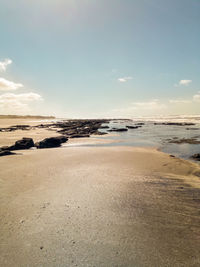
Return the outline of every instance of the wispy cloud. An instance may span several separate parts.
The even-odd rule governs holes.
[[[123,83],[129,81],[127,80],[132,80],[134,78],[132,77],[128,76],[130,77],[126,77],[118,78],[118,81]]]
[[[179,85],[188,86],[191,82],[192,84],[192,80],[180,80],[179,83]]]
[[[18,89],[22,87],[24,86],[20,83],[15,83],[11,81],[9,81],[3,78],[0,78],[0,91],[13,91]]]
[[[114,114],[117,116],[128,116],[141,115],[145,115],[156,114],[159,112],[165,111],[167,107],[167,105],[166,105],[158,100],[159,99],[154,99],[152,100],[151,100],[143,102],[134,102],[124,108],[114,109],[112,112],[113,116]]]
[[[185,100],[177,99],[173,99],[168,101],[170,102],[168,103],[173,104],[187,104],[193,102],[190,100]]]
[[[4,78],[0,77],[0,91],[5,92],[0,95],[0,113],[3,114],[11,114],[9,113],[16,114],[23,114],[31,112],[30,106],[31,107],[31,102],[36,102],[44,99],[39,94],[31,92],[18,94],[12,93],[12,91],[16,91],[18,89],[23,87],[23,84],[10,81]],[[6,71],[7,66],[12,63],[12,60],[8,59],[3,60],[5,61],[0,62],[0,71]]]
[[[42,98],[39,94],[33,93],[31,92],[29,93],[16,94],[12,93],[7,93],[0,95],[0,103],[5,102],[3,101],[17,100],[26,102],[38,100],[41,100]]]
[[[199,102],[200,104],[200,92],[199,92],[193,96],[193,101],[195,102]]]
[[[152,100],[144,102],[133,102],[132,104],[132,108],[136,110],[138,109],[149,110],[158,110],[162,109],[166,107],[165,104],[161,103],[158,99],[153,99],[155,100]]]
[[[10,59],[5,59],[4,61],[0,61],[0,71],[6,71],[8,64],[9,66],[12,62],[12,60]]]
[[[38,94],[30,92],[30,93],[17,94],[11,93],[7,93],[0,95],[0,111],[2,114],[6,114],[15,113],[23,114],[30,111],[29,103],[41,100],[43,100],[41,96]]]

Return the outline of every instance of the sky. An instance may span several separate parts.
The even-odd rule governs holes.
[[[73,0],[0,0],[0,114],[35,115],[53,115],[58,117],[77,118],[124,117],[186,114],[200,114],[200,0]]]

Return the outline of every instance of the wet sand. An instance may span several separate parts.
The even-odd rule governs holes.
[[[21,155],[2,157],[0,161],[0,212],[1,216],[0,239],[0,266],[200,266],[200,215],[199,211],[200,197],[199,166],[193,163],[175,158],[154,149],[150,149],[126,147],[64,147],[53,149],[20,151]]]

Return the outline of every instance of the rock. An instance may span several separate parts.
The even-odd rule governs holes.
[[[128,129],[126,128],[113,128],[107,131],[114,132],[114,131],[117,132],[121,132],[128,131]]]
[[[108,129],[110,127],[108,126],[100,126],[99,130],[100,129]]]
[[[34,143],[32,138],[23,138],[20,140],[16,141],[14,146],[11,147],[13,148],[9,150],[17,150],[24,149],[28,149],[32,147],[34,147]]]
[[[143,126],[141,125],[145,125],[145,123],[136,123],[136,125]]]
[[[19,130],[30,130],[31,128],[31,126],[27,125],[13,125],[15,126],[11,126],[6,128],[1,128],[1,131],[4,132],[9,132]]]
[[[90,137],[90,135],[86,134],[73,134],[75,135],[71,135],[70,138],[83,138]]]
[[[30,125],[15,125],[10,127],[13,129],[18,130],[29,130],[31,128]]]
[[[104,135],[109,134],[107,132],[103,132],[97,131],[92,134],[97,135]]]
[[[0,148],[0,152],[1,151],[9,150],[10,147],[8,146],[4,146]]]
[[[137,129],[141,127],[142,126],[135,126],[127,125],[126,127],[129,129]]]
[[[1,151],[0,149],[0,156],[14,155],[15,155],[17,154],[8,150]]]
[[[49,148],[57,147],[62,146],[60,145],[68,140],[68,138],[64,136],[57,136],[59,137],[55,137],[45,138],[45,139],[41,141],[36,143],[35,145],[38,149]]]
[[[199,153],[192,155],[191,158],[195,160],[200,161],[200,153]]]
[[[64,143],[68,141],[68,138],[65,136],[57,136],[59,137],[54,137],[57,139],[61,141],[61,143]]]
[[[154,125],[163,125],[178,126],[192,126],[196,124],[194,123],[190,123],[182,122],[178,123],[180,122],[157,122],[159,123],[154,123]]]
[[[180,144],[186,143],[187,144],[200,144],[200,141],[195,138],[189,138],[191,139],[183,138],[181,139],[173,139],[169,140],[169,143]]]
[[[32,138],[23,138],[20,140],[16,141],[14,145],[10,146],[4,146],[0,148],[0,151],[8,151],[19,150],[28,149],[32,147],[34,147],[34,143]]]

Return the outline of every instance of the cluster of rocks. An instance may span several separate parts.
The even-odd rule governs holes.
[[[191,158],[197,161],[200,161],[200,153],[199,153],[192,155],[192,157]]]
[[[107,130],[110,132],[124,132],[129,130],[126,128],[115,128],[114,126],[114,128]]]
[[[20,150],[24,150],[29,149],[33,147],[35,147],[39,149],[46,148],[50,148],[62,146],[60,145],[68,140],[68,138],[64,136],[56,136],[58,137],[54,137],[46,138],[43,140],[39,142],[34,143],[33,139],[31,138],[25,138],[25,137],[20,140],[16,141],[14,145],[10,146],[4,146],[0,148],[0,156],[12,155],[16,153],[12,152],[13,151]]]
[[[53,129],[57,132],[68,137],[69,138],[89,137],[91,135],[102,135],[107,133],[99,131],[99,129],[103,129],[110,128],[106,125],[102,125],[109,122],[109,120],[67,120],[69,121],[54,122],[56,123],[48,124],[42,124],[35,127],[41,128],[45,128],[53,130]]]
[[[172,139],[167,140],[170,142],[168,143],[181,144],[185,144],[183,143],[188,144],[200,144],[200,143],[199,139],[198,141],[197,138],[183,138],[179,139],[176,137],[175,137]]]
[[[10,132],[18,130],[30,130],[31,128],[31,126],[27,125],[15,125],[13,126],[12,126],[4,128],[0,128],[0,132]]]
[[[143,127],[141,125],[137,125],[131,126],[133,125],[127,125],[126,127],[129,129],[137,129]]]
[[[126,125],[126,128],[118,128],[114,127],[108,130],[110,132],[124,132],[129,130],[127,129],[136,129],[140,128],[145,124],[143,123],[137,123],[134,125]]]
[[[43,140],[39,142],[35,143],[35,147],[39,149],[46,148],[58,147],[62,145],[60,144],[67,142],[68,140],[69,139],[65,136],[56,136],[58,137],[54,137],[46,138]]]
[[[19,125],[13,126],[6,128],[1,128],[1,132],[2,131],[28,130],[32,128],[45,128],[49,130],[53,130],[62,135],[55,137],[46,138],[39,142],[34,143],[33,138],[23,138],[20,140],[16,141],[14,145],[10,146],[5,146],[0,148],[0,156],[3,156],[15,154],[15,153],[11,151],[22,150],[29,149],[33,147],[38,149],[47,148],[59,147],[63,143],[67,142],[69,137],[70,138],[90,137],[91,134],[98,135],[102,135],[107,133],[105,132],[100,132],[99,129],[105,129],[110,128],[106,125],[102,125],[109,122],[109,120],[68,120],[70,121],[65,121],[48,124],[42,124],[35,126],[31,127],[28,125]]]

